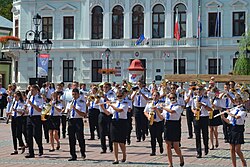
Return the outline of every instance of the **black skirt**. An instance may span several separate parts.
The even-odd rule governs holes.
[[[49,130],[59,130],[60,126],[60,116],[50,116],[48,119]]]
[[[164,129],[164,140],[167,141],[177,142],[181,140],[181,122],[179,119],[178,121],[174,120],[168,120],[165,122]]]
[[[127,119],[122,119],[116,120],[112,119],[111,124],[111,138],[112,142],[124,143],[124,144],[126,143],[126,139],[128,131],[128,123]]]
[[[234,125],[236,126],[230,125],[229,130],[229,143],[232,144],[244,144],[244,132],[245,130],[244,125]]]
[[[211,126],[217,126],[222,125],[222,121],[220,116],[218,116],[218,117],[210,119],[209,118],[209,122],[208,125]],[[213,112],[213,116],[217,115],[218,113],[219,115],[219,110],[214,110]]]

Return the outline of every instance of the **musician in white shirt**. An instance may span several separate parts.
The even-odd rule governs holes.
[[[153,96],[152,94],[153,101],[152,101],[148,103],[147,104],[144,110],[144,113],[145,115],[148,119],[150,123],[149,124],[149,130],[151,138],[151,147],[152,151],[150,155],[151,156],[155,156],[156,154],[156,138],[159,144],[160,150],[161,155],[163,152],[163,140],[162,136],[163,130],[163,119],[161,116],[162,110],[159,105],[159,100],[160,96],[159,92],[153,92]],[[158,108],[157,106],[158,104]]]
[[[127,133],[128,123],[127,117],[128,107],[128,103],[124,99],[126,95],[122,90],[118,90],[117,96],[117,100],[111,103],[110,101],[107,102],[108,108],[103,111],[108,115],[112,114],[112,118],[110,130],[111,135],[111,139],[113,143],[115,160],[114,160],[113,164],[117,164],[119,163],[118,158],[118,145],[120,146],[122,153],[123,156],[121,162],[125,162],[126,160],[126,145],[125,147]]]
[[[75,87],[72,91],[72,97],[73,97],[72,101],[68,104],[66,109],[70,116],[69,115],[68,126],[69,141],[70,147],[70,152],[71,158],[67,160],[69,161],[73,161],[77,160],[76,149],[75,147],[76,143],[76,139],[78,140],[80,148],[81,156],[84,160],[86,158],[85,149],[85,142],[84,135],[83,131],[84,131],[83,117],[87,116],[86,115],[86,103],[80,97],[80,93],[78,89],[76,88]]]
[[[14,152],[11,153],[11,155],[13,155],[18,154],[17,147],[17,138],[19,142],[19,146],[20,146],[22,150],[21,154],[23,154],[25,150],[25,146],[22,137],[22,115],[24,112],[24,103],[21,92],[19,91],[18,91],[14,93],[14,99],[9,112],[8,111],[7,115],[10,115],[12,120],[11,122],[11,126],[12,136],[14,148]]]
[[[58,133],[60,126],[60,121],[62,113],[63,106],[60,100],[57,92],[53,92],[51,95],[51,99],[50,103],[49,103],[51,107],[49,113],[50,116],[48,120],[49,129],[49,133],[50,139],[51,149],[48,151],[52,152],[55,151],[54,142],[55,139],[57,143],[56,151],[60,149],[60,143]]]
[[[180,166],[184,166],[184,159],[181,150],[179,146],[181,138],[181,123],[180,118],[181,120],[182,107],[178,104],[177,99],[177,97],[175,93],[171,93],[169,94],[170,104],[164,107],[163,106],[162,118],[165,119],[164,132],[164,138],[166,143],[168,160],[169,164],[169,167],[173,167],[172,154],[171,148],[173,144],[173,146],[176,153],[180,159]]]
[[[242,166],[245,167],[247,166],[247,164],[242,151],[241,150],[241,144],[244,144],[244,133],[245,129],[244,125],[246,117],[246,111],[244,107],[242,99],[240,96],[241,95],[236,95],[235,98],[235,103],[237,106],[229,110],[228,111],[228,115],[227,119],[224,115],[222,115],[222,119],[227,123],[229,124],[229,140],[231,157],[233,165],[233,167],[236,167],[236,153],[240,158],[242,162]]]

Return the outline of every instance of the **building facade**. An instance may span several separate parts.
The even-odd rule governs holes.
[[[8,52],[6,53],[1,51],[2,45],[1,41],[0,44],[0,73],[1,81],[0,81],[5,89],[8,85],[8,84],[12,82],[11,76],[12,74],[12,68],[11,70],[12,64],[11,57]],[[12,22],[5,18],[1,16],[0,17],[0,37],[5,36],[7,36],[11,34],[12,32]]]
[[[117,69],[117,74],[109,76],[111,81],[120,82],[124,79],[129,79],[128,68],[132,60],[136,59],[140,59],[145,69],[145,81],[150,82],[153,80],[161,81],[165,74],[211,74],[226,74],[232,71],[236,59],[234,54],[238,49],[238,43],[244,33],[248,30],[250,3],[246,0],[76,0],[72,1],[62,0],[13,0],[13,32],[24,41],[26,32],[31,29],[34,29],[32,21],[33,16],[38,12],[42,17],[42,23],[39,28],[48,32],[47,35],[53,42],[53,46],[50,52],[49,71],[48,80],[57,83],[62,81],[66,82],[70,82],[74,80],[86,83],[98,83],[107,80],[107,75],[98,74],[98,69],[109,67]],[[33,51],[25,52],[21,50],[15,52],[16,57],[14,61],[18,61],[17,77],[12,77],[13,81],[25,85],[30,82],[30,78],[34,78],[36,65],[35,60],[35,55]],[[174,30],[176,18],[178,18],[180,38],[178,43],[174,36]],[[141,44],[135,45],[136,42],[141,35],[144,35],[145,39]],[[105,54],[107,47],[111,51],[109,55]]]

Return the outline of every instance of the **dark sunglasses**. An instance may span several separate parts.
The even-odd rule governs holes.
[[[170,101],[172,99],[177,99],[174,97],[169,97]]]

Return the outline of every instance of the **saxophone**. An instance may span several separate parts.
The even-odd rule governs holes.
[[[41,121],[45,121],[48,119],[45,118],[47,114],[48,115],[50,112],[52,107],[49,103],[47,104],[46,105],[42,111],[41,114]]]
[[[153,125],[155,112],[154,112],[153,108],[155,107],[153,102],[152,101],[151,111],[149,112],[150,118],[150,123],[148,124]]]
[[[199,120],[200,118],[200,113],[201,107],[199,101],[200,100],[197,100],[196,105],[196,111],[195,120]]]

